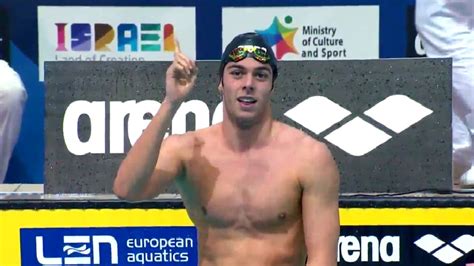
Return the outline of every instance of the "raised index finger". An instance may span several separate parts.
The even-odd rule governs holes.
[[[177,39],[177,38],[174,39],[175,43],[175,53],[181,53],[180,45],[178,40]]]

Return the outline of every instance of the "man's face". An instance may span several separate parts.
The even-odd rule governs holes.
[[[224,68],[221,86],[220,90],[223,95],[223,98],[225,111],[230,119],[235,121],[240,125],[247,127],[259,122],[265,115],[270,114],[270,96],[272,89],[272,70],[269,64],[263,64],[251,58],[246,58],[238,62],[229,62]]]

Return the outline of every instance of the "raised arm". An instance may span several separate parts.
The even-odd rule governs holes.
[[[139,200],[150,199],[158,195],[182,170],[182,162],[180,154],[180,136],[170,136],[164,142],[163,139],[167,129],[170,125],[173,117],[182,102],[194,86],[197,73],[197,69],[195,63],[184,55],[181,51],[176,41],[176,47],[174,61],[167,70],[166,75],[166,95],[157,113],[153,118],[148,126],[130,150],[120,166],[114,182],[113,189],[114,193],[120,198],[128,200]]]
[[[305,236],[305,240],[308,257],[307,266],[337,266],[337,247],[340,230],[338,197],[339,199],[339,173],[335,162],[329,150],[324,144],[318,143],[308,150],[310,154],[308,157],[310,158],[302,182],[303,189],[302,202],[303,220]]]

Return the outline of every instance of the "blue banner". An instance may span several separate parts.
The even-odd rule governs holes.
[[[124,227],[120,228],[43,228],[39,229],[33,228],[20,229],[21,247],[21,261],[23,266],[50,265],[197,265],[198,257],[198,250],[197,233],[195,227]]]

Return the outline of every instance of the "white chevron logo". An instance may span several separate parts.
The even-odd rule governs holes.
[[[397,134],[405,130],[433,112],[429,109],[405,95],[391,95],[363,113]],[[392,138],[391,136],[371,124],[360,117],[357,116],[351,120],[328,134],[325,139],[341,149],[354,156],[361,156],[366,154]],[[352,114],[352,113],[343,107],[327,98],[322,96],[313,96],[300,103],[285,113],[286,116],[318,135],[340,121]]]
[[[450,264],[462,257],[474,249],[474,237],[470,235],[466,234],[459,237],[450,243],[446,243],[435,236],[431,234],[427,234],[422,237],[413,243],[428,253],[432,255],[440,261],[446,264]]]

